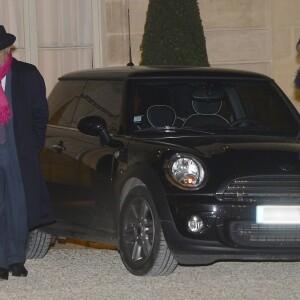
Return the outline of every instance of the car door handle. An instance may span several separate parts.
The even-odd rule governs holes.
[[[58,144],[55,144],[51,145],[51,148],[55,150],[56,150],[57,154],[59,154],[63,152],[65,149],[66,151],[66,149],[63,144],[63,141],[59,141]]]

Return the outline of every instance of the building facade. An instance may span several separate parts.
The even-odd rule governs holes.
[[[14,55],[19,59],[36,64],[45,78],[48,94],[56,82],[58,77],[67,72],[94,67],[117,66],[124,65],[129,61],[128,14],[128,7],[130,11],[131,36],[133,61],[137,66],[140,60],[140,46],[143,34],[149,0],[0,0],[1,9],[0,14],[0,19],[8,31],[17,36]],[[300,0],[198,0],[202,20],[205,33],[209,61],[212,67],[235,68],[259,72],[273,77],[300,111],[300,98],[295,90],[293,81],[300,62],[295,47],[300,35],[300,19],[298,15],[300,8]]]

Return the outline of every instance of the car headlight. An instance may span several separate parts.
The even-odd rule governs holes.
[[[176,154],[171,157],[170,160],[166,161],[165,166],[166,176],[169,181],[174,185],[182,189],[188,190],[192,190],[199,189],[203,185],[206,174],[203,165],[199,160],[199,159],[189,154],[183,154]]]

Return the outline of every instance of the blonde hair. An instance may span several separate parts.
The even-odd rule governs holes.
[[[10,47],[6,47],[8,48],[5,48],[1,50],[0,51],[6,52],[8,54],[10,51]]]

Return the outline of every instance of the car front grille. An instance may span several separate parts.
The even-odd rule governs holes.
[[[217,192],[217,196],[220,201],[229,202],[229,201],[238,202],[257,202],[262,200],[265,202],[271,201],[284,200],[288,199],[293,202],[293,201],[297,202],[300,198],[300,175],[267,175],[265,176],[251,176],[238,178],[232,181],[224,188]]]
[[[232,242],[238,246],[255,247],[300,247],[300,225],[283,225],[258,224],[250,222],[231,222],[229,228],[230,235]]]

